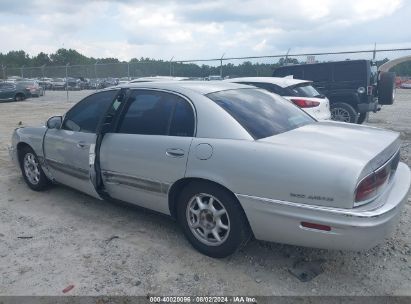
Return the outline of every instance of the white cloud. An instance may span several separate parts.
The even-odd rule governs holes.
[[[311,50],[322,49],[337,50],[347,48],[356,49],[365,45],[371,46],[374,42],[400,46],[411,44],[411,35],[404,31],[400,32],[401,24],[407,24],[408,16],[411,12],[411,3],[401,0],[347,0],[343,1],[331,0],[276,0],[211,0],[203,2],[183,1],[135,1],[131,0],[113,1],[64,1],[42,0],[25,1],[3,0],[0,4],[0,35],[7,38],[7,43],[0,44],[0,52],[6,52],[10,50],[23,49],[33,55],[41,51],[52,52],[61,47],[74,48],[88,56],[101,57],[118,57],[125,60],[135,57],[150,57],[167,59],[174,56],[178,59],[220,57],[222,53],[226,53],[226,57],[259,54],[271,54],[291,48],[293,50]]]

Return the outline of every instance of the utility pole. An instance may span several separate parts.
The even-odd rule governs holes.
[[[94,69],[95,75],[96,81],[97,79],[97,68],[98,60],[97,60],[94,65]]]
[[[169,64],[170,62],[170,72],[169,73],[171,77],[173,75],[172,70],[172,68],[174,56],[170,59]]]
[[[6,69],[6,66],[2,64],[2,75],[4,80],[6,80],[6,71],[5,73]]]
[[[132,80],[130,78],[130,65],[129,67],[130,63],[131,62],[127,62],[127,73],[128,81]]]
[[[223,78],[223,58],[225,54],[224,52],[220,59],[220,77]]]
[[[24,64],[21,68],[21,77],[24,78]]]
[[[66,98],[68,102],[69,100],[68,85],[68,69],[69,63],[67,63],[66,66]]]
[[[45,70],[46,64],[45,64],[41,66],[42,71],[43,83],[42,81],[43,85],[43,95],[45,95],[46,87],[44,77],[45,79]]]
[[[285,57],[285,61],[284,65],[287,66],[288,64],[288,56],[290,51],[290,47],[287,52]]]
[[[376,56],[376,41],[374,45],[373,58],[373,62],[375,62]]]

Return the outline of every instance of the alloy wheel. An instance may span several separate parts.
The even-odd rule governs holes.
[[[194,236],[201,242],[209,246],[219,246],[225,242],[230,232],[230,220],[227,211],[222,203],[215,197],[209,194],[202,193],[193,196],[187,205],[186,214],[186,218],[190,229]]]
[[[35,156],[31,153],[26,153],[24,157],[24,161],[23,163],[25,175],[31,184],[36,185],[40,182],[40,170],[38,161],[37,161]]]

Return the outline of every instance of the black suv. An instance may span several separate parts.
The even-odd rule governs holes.
[[[390,105],[394,103],[395,83],[395,73],[385,72],[378,72],[377,67],[369,60],[348,60],[346,61],[341,61],[322,63],[294,65],[279,67],[273,73],[273,77],[283,77],[291,75],[297,79],[312,80],[314,86],[330,100],[331,115],[333,120],[362,124],[367,117],[370,111],[376,112],[380,110],[382,105]]]

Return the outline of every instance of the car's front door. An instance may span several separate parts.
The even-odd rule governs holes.
[[[94,164],[94,157],[96,138],[96,131],[103,117],[112,103],[114,98],[118,95],[119,89],[95,93],[85,98],[68,111],[64,118],[61,128],[57,129],[48,129],[44,139],[44,153],[46,162],[49,169],[56,181],[69,186],[86,193],[95,197],[99,197],[91,180],[93,176]]]
[[[7,83],[0,83],[0,100],[14,99],[15,90],[15,86],[13,84]]]
[[[169,188],[174,182],[184,177],[186,168],[187,158],[195,130],[195,118],[192,104],[185,98],[172,93],[147,89],[132,91],[120,117],[116,132],[105,134],[101,144],[101,148],[99,154],[101,171],[105,189],[111,197],[165,213],[169,213],[167,196]]]

